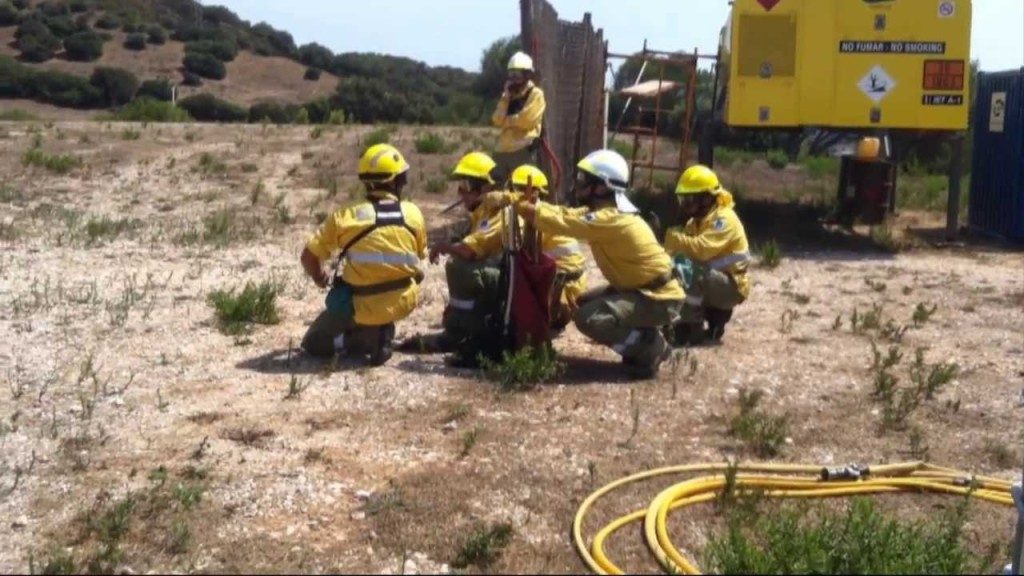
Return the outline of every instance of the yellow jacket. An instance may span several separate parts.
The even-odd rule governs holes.
[[[492,116],[493,125],[501,129],[501,133],[496,152],[503,153],[515,152],[530,146],[541,134],[546,103],[543,91],[531,81],[527,83],[521,91],[512,95],[504,94],[500,100],[495,111]]]
[[[734,209],[731,200],[721,203],[702,220],[692,219],[683,227],[674,227],[667,232],[665,248],[672,255],[682,254],[695,262],[726,273],[735,280],[739,291],[744,298],[749,297],[750,287],[748,272],[750,259],[749,246],[744,227]]]
[[[406,279],[415,279],[422,276],[419,266],[421,259],[426,258],[427,238],[424,219],[418,207],[410,202],[400,201],[393,195],[383,195],[377,202],[376,207],[368,200],[358,201],[343,207],[328,218],[322,227],[307,243],[307,249],[323,263],[329,260],[334,253],[347,248],[341,276],[344,282],[358,289]],[[392,323],[408,316],[417,306],[419,290],[417,282],[413,282],[407,287],[376,295],[354,296],[355,323],[365,326],[377,326]],[[378,226],[360,239],[356,238],[374,227]]]
[[[536,226],[542,233],[569,236],[589,243],[596,262],[613,289],[623,292],[637,290],[654,300],[684,300],[685,294],[679,282],[672,276],[673,268],[671,260],[648,226],[638,215],[622,213],[613,206],[588,213],[585,209],[569,209],[538,201],[536,217]]]
[[[563,235],[541,234],[541,250],[555,261],[558,270],[571,278],[566,283],[563,293],[563,300],[574,302],[581,295],[586,292],[587,286],[585,274],[585,257],[580,244],[576,239]],[[471,220],[474,224],[471,233],[464,238],[462,243],[469,247],[478,257],[486,259],[499,256],[504,247],[505,221],[500,212],[485,220],[478,212],[487,210],[487,206],[482,205],[471,216]]]

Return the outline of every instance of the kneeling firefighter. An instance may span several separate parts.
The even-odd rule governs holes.
[[[540,233],[539,237],[540,251],[556,263],[557,272],[552,291],[551,328],[557,332],[563,330],[570,322],[578,300],[586,292],[587,284],[585,272],[586,262],[582,245],[577,239],[563,235]],[[488,195],[484,202],[489,209],[497,210],[505,206],[518,203],[528,190],[533,190],[546,200],[550,196],[548,177],[538,168],[531,165],[523,165],[513,171],[510,181],[511,192],[495,192]],[[496,252],[502,249],[502,245],[492,245],[491,249]]]
[[[444,314],[444,333],[439,339],[437,348],[455,353],[448,363],[458,367],[475,367],[480,355],[495,357],[508,348],[507,319],[503,315],[508,304],[509,291],[507,269],[510,234],[518,227],[518,216],[484,200],[494,198],[490,195],[496,185],[493,175],[497,163],[485,154],[477,152],[464,156],[450,177],[459,183],[459,196],[471,217],[471,232],[458,243],[436,245],[431,251],[431,261],[436,262],[442,254],[450,257],[446,270],[450,299]],[[557,288],[552,303],[544,302],[544,309],[553,304],[557,311],[549,318],[558,330],[568,323],[570,303],[585,290],[584,261],[580,245],[573,238],[546,236],[541,239],[541,249],[557,270],[553,283]],[[547,189],[547,179],[538,168],[525,166],[513,171],[512,186],[524,189],[529,183]],[[549,290],[541,290],[547,298]]]
[[[516,205],[516,210],[542,233],[569,236],[589,243],[596,262],[610,285],[582,296],[573,318],[580,331],[597,342],[611,347],[622,356],[624,365],[631,376],[642,379],[654,378],[671,351],[661,332],[661,327],[676,322],[685,294],[674,274],[671,259],[626,196],[630,168],[622,156],[611,150],[599,150],[587,156],[577,166],[576,196],[586,207],[573,209],[557,206],[528,197]]]
[[[750,259],[749,246],[744,227],[736,212],[733,196],[722,187],[716,174],[706,166],[697,165],[686,170],[679,180],[676,192],[680,199],[685,225],[672,228],[667,232],[665,246],[685,278],[687,295],[680,322],[675,328],[676,345],[695,345],[705,341],[720,342],[735,307],[745,302],[751,292],[748,274]]]
[[[381,365],[390,360],[395,329],[394,323],[410,315],[418,304],[419,284],[423,277],[419,266],[427,251],[427,237],[423,215],[415,204],[401,200],[402,191],[407,182],[408,164],[400,152],[388,144],[379,144],[367,150],[359,163],[358,174],[366,189],[366,199],[347,205],[328,217],[321,229],[310,239],[300,259],[306,273],[321,288],[332,286],[327,298],[327,309],[313,322],[302,342],[303,349],[312,356],[328,357],[337,353],[356,356],[369,356],[370,365]],[[323,266],[337,253],[337,263],[333,274],[326,273]]]

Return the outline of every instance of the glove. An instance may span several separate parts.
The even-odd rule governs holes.
[[[484,198],[482,204],[487,213],[493,213],[513,204],[515,200],[514,196],[507,192],[498,191],[488,193]]]

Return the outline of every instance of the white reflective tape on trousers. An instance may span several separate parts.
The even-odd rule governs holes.
[[[636,344],[639,340],[642,334],[639,330],[633,330],[628,336],[623,343],[615,346],[613,348],[617,353],[622,354],[632,346]]]
[[[449,304],[452,308],[464,311],[472,311],[475,307],[475,300],[467,300],[454,298],[450,298]]]
[[[348,262],[356,264],[376,264],[402,266],[400,265],[417,266],[421,263],[417,256],[410,254],[394,254],[363,252],[349,252],[346,257]]]
[[[581,252],[581,248],[579,244],[572,244],[555,248],[544,253],[553,259],[557,259],[582,253]]]
[[[708,262],[707,266],[715,270],[723,270],[735,265],[748,262],[752,259],[749,253],[745,252],[727,256]]]

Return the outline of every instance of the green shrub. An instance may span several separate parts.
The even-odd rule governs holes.
[[[319,124],[327,123],[331,113],[330,101],[326,98],[319,98],[303,105],[307,112],[312,123]]]
[[[146,49],[147,45],[147,35],[140,33],[131,33],[125,39],[123,45],[126,49],[134,51],[141,51]]]
[[[304,80],[309,81],[319,81],[321,77],[322,73],[321,69],[309,67],[311,68],[307,68],[304,74]]]
[[[18,10],[9,2],[5,1],[0,3],[0,27],[12,26],[16,24],[18,19]]]
[[[758,251],[760,258],[759,264],[763,267],[770,269],[775,269],[780,265],[783,259],[782,250],[774,239],[771,239],[762,245]]]
[[[327,123],[333,125],[343,125],[347,119],[343,110],[333,110],[330,114]]]
[[[140,31],[141,25],[136,21],[132,20],[128,20],[123,23],[121,29],[124,33],[130,35],[138,33]]]
[[[749,391],[744,389],[740,391],[738,402],[739,413],[731,419],[729,433],[740,440],[759,457],[764,458],[773,457],[779,455],[785,443],[789,428],[788,416],[773,416],[763,413],[760,409],[760,403],[764,395],[763,391],[759,390]]]
[[[290,124],[296,121],[301,107],[291,104],[284,104],[272,102],[262,102],[253,105],[250,109],[248,117],[250,123],[258,123],[266,121],[276,124]]]
[[[102,91],[91,85],[87,79],[78,76],[57,71],[39,70],[23,65],[8,57],[0,56],[0,97],[11,98],[25,98],[64,107],[81,108],[92,108],[104,105],[104,95]]]
[[[103,53],[103,40],[99,35],[91,31],[83,31],[70,36],[64,40],[64,47],[68,59],[73,61],[90,62],[99,59]]]
[[[246,122],[249,113],[246,109],[215,97],[209,94],[200,94],[183,99],[179,102],[179,106],[187,112],[194,119],[201,122]]]
[[[223,62],[231,62],[237,57],[238,51],[238,47],[235,42],[227,40],[201,40],[187,43],[185,48],[186,54],[205,54],[213,57]]]
[[[203,79],[198,75],[188,71],[183,72],[183,77],[182,81],[183,85],[191,87],[199,87],[203,85]]]
[[[926,520],[911,522],[888,519],[879,511],[871,500],[859,498],[852,501],[844,512],[837,513],[823,505],[815,507],[789,504],[776,511],[754,515],[747,513],[729,514],[726,534],[712,536],[704,550],[706,569],[711,573],[734,574],[964,574],[992,572],[988,560],[977,557],[964,545],[965,528],[967,523],[966,502],[954,510]]]
[[[83,31],[74,21],[69,15],[62,15],[60,16],[47,17],[43,20],[46,25],[55,36],[59,38],[65,38],[77,32]]]
[[[68,7],[71,13],[79,14],[82,13],[87,12],[90,7],[90,3],[86,0],[72,0],[68,3]]]
[[[279,323],[279,317],[276,305],[276,300],[281,288],[274,282],[263,282],[258,285],[248,282],[240,293],[236,290],[226,291],[217,291],[210,294],[208,299],[216,314],[219,328],[222,333],[230,335],[244,334],[250,331],[253,324],[270,325]]]
[[[53,155],[47,154],[38,148],[33,148],[25,152],[22,158],[22,165],[40,167],[52,172],[63,175],[68,173],[82,165],[82,161],[77,157],[69,155]]]
[[[18,41],[18,48],[21,54],[21,58],[27,62],[38,63],[52,59],[55,52],[61,48],[61,41],[39,18],[30,18],[23,21],[18,27],[15,33],[15,37]]]
[[[133,73],[119,68],[97,67],[90,78],[90,83],[102,91],[106,96],[108,104],[112,106],[121,106],[133,100],[139,87],[139,81]]]
[[[788,155],[783,150],[770,150],[766,155],[766,159],[770,167],[776,170],[781,170],[787,167],[789,163]]]
[[[159,25],[154,24],[147,27],[146,30],[147,42],[154,45],[162,45],[166,43],[167,39],[167,32]]]
[[[169,102],[173,99],[173,87],[169,80],[162,78],[161,79],[149,80],[143,82],[136,94],[136,98],[141,98],[145,97],[160,101]]]
[[[383,126],[368,133],[363,139],[363,146],[367,148],[379,144],[390,143],[394,133],[394,127]]]
[[[204,78],[216,80],[221,80],[225,78],[227,74],[226,68],[223,62],[215,57],[205,53],[191,52],[184,57],[183,64],[186,70]]]
[[[31,1],[27,0],[10,0],[11,4],[18,10],[24,10],[29,7]]]
[[[434,154],[441,154],[449,151],[449,146],[445,139],[440,135],[432,132],[427,132],[416,137],[414,144],[417,153],[429,155]]]
[[[806,170],[809,177],[816,180],[824,178],[831,175],[838,176],[839,170],[839,161],[835,158],[827,156],[807,156],[802,163]]]
[[[452,568],[463,569],[473,566],[483,569],[489,568],[498,558],[505,547],[510,543],[513,533],[513,527],[506,522],[489,527],[476,527],[467,539],[463,542],[458,551],[456,557],[452,562]]]
[[[121,25],[121,21],[116,15],[109,13],[105,13],[98,18],[95,23],[96,27],[103,30],[117,30]]]
[[[481,363],[485,376],[490,380],[497,383],[502,391],[512,392],[529,390],[539,384],[550,381],[558,376],[563,370],[563,366],[558,360],[555,352],[550,346],[545,346],[535,349],[528,346],[515,353],[505,352],[501,361],[497,363],[483,357]]]
[[[189,114],[184,110],[169,102],[156,100],[147,96],[139,98],[123,108],[116,114],[116,118],[121,121],[167,123],[182,123],[191,121]]]
[[[28,112],[17,109],[13,109],[11,110],[6,110],[0,111],[0,121],[13,121],[17,122],[24,121],[35,121],[39,118]]]
[[[310,68],[323,70],[330,67],[334,57],[333,52],[329,49],[316,43],[311,43],[299,47],[298,52],[298,58],[300,62]]]

